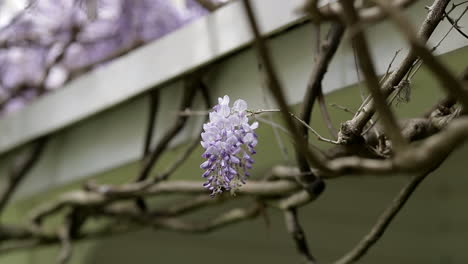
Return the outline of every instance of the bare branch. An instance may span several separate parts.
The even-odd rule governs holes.
[[[319,152],[308,148],[308,145],[304,138],[302,137],[298,128],[292,119],[289,114],[291,112],[285,98],[283,90],[272,63],[268,49],[260,33],[251,4],[249,0],[243,0],[244,5],[251,28],[254,34],[257,53],[264,66],[266,75],[268,80],[268,86],[283,114],[283,117],[296,143],[297,148],[302,154],[306,156],[308,161],[315,166],[324,170],[328,169],[322,165],[326,159]],[[310,175],[309,179],[311,183],[316,180],[316,176]],[[319,195],[320,193],[315,194]]]
[[[69,222],[67,220],[64,225],[58,231],[58,236],[60,240],[61,246],[60,254],[58,255],[57,259],[57,263],[60,264],[64,264],[68,262],[70,260],[72,252],[72,247],[71,243],[70,230]]]
[[[297,250],[304,260],[304,263],[312,264],[316,263],[315,258],[311,255],[305,235],[305,234],[299,221],[297,213],[297,209],[293,208],[294,209],[284,210],[285,223],[288,231],[292,237],[296,245]]]
[[[159,107],[160,96],[160,92],[158,88],[153,88],[149,93],[148,112],[148,116],[146,129],[143,146],[143,152],[141,161],[143,168],[148,167],[156,162],[156,160],[152,163],[149,164],[145,163],[152,155],[151,149],[155,128],[157,112]],[[137,199],[136,202],[139,207],[144,211],[147,207],[145,202],[141,199]],[[143,177],[147,177],[141,174],[147,172],[143,170],[143,172],[138,176]],[[147,173],[149,173],[151,169],[150,167]],[[86,188],[90,186],[88,185]]]
[[[450,0],[436,0],[419,30],[417,37],[422,42],[426,42],[444,16],[444,11]],[[414,49],[411,49],[410,51],[400,64],[386,80],[382,85],[382,94],[387,97],[393,92],[395,86],[397,86],[407,73],[417,58]],[[371,118],[375,110],[375,102],[370,99],[356,114],[354,118],[344,124],[344,128],[340,131],[345,133],[351,137],[360,134],[367,123]]]
[[[186,123],[188,116],[178,116],[173,124],[160,139],[158,144],[151,153],[148,158],[145,159],[144,164],[140,173],[139,173],[137,181],[141,181],[146,179],[149,175],[156,162],[164,151],[168,145],[171,140],[180,132]],[[183,96],[179,111],[182,111],[190,107],[193,101],[194,93],[197,91],[196,86],[199,86],[199,82],[198,78],[192,77],[185,81],[184,97]]]
[[[445,14],[447,19],[452,25],[452,27],[456,29],[461,35],[467,39],[468,39],[468,35],[462,31],[459,25],[458,24],[458,20],[460,19],[454,20],[446,13]],[[463,12],[464,14],[468,9],[468,5]]]
[[[12,241],[12,243],[4,244],[0,245],[0,254],[5,254],[20,250],[23,250],[33,248],[40,246],[50,245],[60,243],[60,238],[55,234],[50,234],[46,235],[42,234],[35,234],[31,238],[26,240]],[[111,223],[111,224],[92,230],[78,237],[74,237],[74,241],[89,239],[96,239],[116,235],[128,233],[137,230],[134,226],[127,227],[122,227],[115,223]]]
[[[213,12],[219,8],[227,4],[227,2],[221,3],[220,2],[216,3],[215,3],[211,0],[196,0],[196,2],[202,6],[202,7],[211,12]]]
[[[331,140],[326,138],[322,136],[306,122],[294,114],[290,112],[289,113],[289,114],[292,118],[296,120],[303,126],[306,131],[310,131],[311,132],[316,136],[318,140],[329,143],[334,144],[339,144],[339,142],[337,141]],[[259,110],[250,111],[250,114],[255,115],[266,113],[278,112],[282,112],[281,110],[277,109],[257,109]]]
[[[322,91],[321,91],[317,99],[318,99],[318,101],[322,116],[322,118],[324,121],[332,138],[337,139],[338,132],[334,126],[329,113],[327,107],[325,100],[325,98]]]
[[[468,118],[462,117],[451,121],[444,130],[424,140],[419,146],[405,150],[394,157],[390,159],[380,160],[355,157],[346,157],[333,160],[329,162],[330,169],[335,173],[331,177],[347,174],[354,174],[358,173],[365,174],[385,174],[401,172],[418,172],[429,166],[444,159],[454,150],[459,147],[468,137]]]
[[[334,107],[348,113],[352,115],[355,115],[356,113],[348,108],[344,106],[336,104],[337,103],[331,103],[330,106],[333,107]]]
[[[323,179],[335,179],[342,176],[391,175],[401,172],[417,174],[400,192],[369,232],[355,247],[339,260],[337,264],[351,263],[361,259],[380,238],[422,180],[468,138],[468,117],[464,116],[467,110],[464,100],[459,94],[466,94],[466,72],[461,81],[453,78],[445,67],[436,60],[423,44],[429,37],[441,19],[448,16],[455,7],[445,13],[449,0],[435,0],[419,32],[417,37],[408,37],[413,48],[400,65],[390,73],[397,52],[388,66],[385,76],[378,82],[370,52],[370,47],[360,26],[369,19],[380,19],[388,15],[393,19],[400,19],[393,8],[410,5],[414,0],[395,0],[388,4],[374,5],[368,1],[332,3],[323,8],[317,8],[317,1],[311,0],[313,12],[325,19],[333,19],[333,24],[327,37],[320,46],[308,84],[301,115],[296,115],[289,110],[284,91],[274,67],[266,41],[260,34],[255,15],[249,0],[243,0],[249,22],[255,38],[256,49],[267,87],[275,99],[279,109],[268,109],[248,112],[248,116],[271,112],[281,112],[288,129],[277,124],[268,122],[273,126],[284,130],[291,137],[298,157],[298,167],[275,166],[258,180],[250,180],[240,188],[235,197],[224,193],[212,199],[201,181],[168,181],[169,177],[186,161],[198,144],[198,138],[188,144],[167,168],[157,172],[150,178],[153,169],[171,142],[186,126],[191,115],[202,115],[208,119],[208,111],[196,111],[191,109],[197,91],[201,91],[205,103],[204,110],[211,107],[210,95],[202,79],[203,69],[184,77],[184,94],[173,125],[161,135],[161,140],[152,148],[152,139],[158,102],[158,90],[151,95],[147,129],[145,137],[141,172],[136,175],[138,181],[117,185],[99,185],[89,182],[85,189],[63,194],[56,199],[43,204],[31,211],[31,220],[24,225],[0,224],[0,253],[11,252],[15,250],[59,243],[61,247],[58,263],[64,263],[71,258],[72,244],[79,240],[106,236],[132,231],[144,227],[188,233],[204,233],[216,230],[238,222],[249,220],[265,214],[267,208],[280,209],[284,214],[286,226],[300,254],[307,263],[315,263],[297,215],[302,207],[316,200],[325,187]],[[339,21],[346,21],[354,43],[356,59],[367,81],[370,94],[351,120],[342,125],[339,140],[331,140],[323,137],[309,125],[315,99],[319,100],[323,118],[331,131],[333,127],[327,112],[321,85],[329,64],[338,47],[344,32],[344,25]],[[448,86],[449,95],[422,117],[396,120],[389,106],[406,84],[418,56],[425,60],[429,67],[438,74],[442,86]],[[7,203],[16,186],[35,163],[42,149],[35,148],[15,170],[0,203],[0,213]],[[247,203],[246,207],[232,209],[200,221],[192,221],[187,214],[213,208],[240,200]],[[331,149],[322,150],[309,144],[309,134],[313,134],[320,140],[335,144]],[[175,198],[166,203],[159,203],[153,208],[146,206],[143,199],[163,195]],[[112,224],[94,229],[89,226],[82,228],[89,217],[97,217]],[[379,113],[386,133],[391,141],[382,136],[379,126],[373,127],[372,117],[376,109]],[[142,43],[128,43],[133,48]],[[464,107],[457,105],[455,99],[460,100]],[[457,21],[451,21],[452,28],[457,26]],[[56,226],[56,218],[63,221]],[[393,154],[390,142],[396,150]],[[400,26],[407,24],[401,19]],[[406,29],[405,34],[414,33]],[[142,202],[135,205],[135,199]]]
[[[343,16],[343,11],[341,5],[334,1],[330,1],[326,5],[319,7],[317,6],[320,1],[314,0],[307,0],[305,5],[297,11],[308,13],[312,16],[312,19],[316,21],[327,20],[338,20]],[[386,14],[376,6],[361,8],[358,10],[358,14],[359,20],[368,23],[373,23],[377,22],[386,18]],[[413,0],[396,0],[391,2],[391,4],[396,7],[405,8],[417,1]]]
[[[433,166],[425,172],[419,175],[412,177],[409,181],[400,191],[383,213],[380,216],[377,221],[368,233],[358,242],[356,246],[333,264],[345,264],[354,263],[363,257],[374,244],[381,238],[388,227],[396,216],[404,206],[421,182],[442,163],[442,161]]]
[[[291,195],[284,198],[278,199],[279,200],[268,201],[267,204],[273,207],[275,207],[282,210],[287,210],[293,208],[298,208],[303,206],[315,200],[317,197],[310,194],[310,192],[306,190],[302,190],[291,194]]]
[[[319,53],[310,76],[307,87],[301,112],[300,117],[306,124],[310,124],[314,102],[321,92],[322,88],[322,81],[324,77],[333,56],[336,52],[341,41],[341,39],[344,33],[344,26],[339,23],[334,23],[328,33],[328,37],[321,43]],[[304,156],[297,152],[297,161],[302,171],[309,171],[309,166]],[[308,132],[305,127],[301,129],[301,133],[307,138]]]
[[[32,150],[28,153],[27,157],[19,157],[22,159],[17,161],[12,171],[8,178],[8,181],[4,189],[0,193],[0,216],[9,201],[14,192],[21,182],[34,167],[40,159],[45,147],[49,137],[44,137],[36,140],[33,144]]]
[[[150,225],[157,229],[165,229],[179,232],[198,233],[204,233],[213,231],[236,223],[256,217],[260,213],[259,207],[255,205],[255,206],[247,208],[235,208],[223,213],[209,221],[199,222],[194,222],[173,217],[152,217],[144,214],[138,213],[131,214],[129,211],[124,214],[119,214],[119,212],[113,212],[110,210],[103,210],[101,213],[113,216],[122,216],[118,218],[122,218],[127,219],[133,222],[145,225]]]
[[[368,45],[363,32],[359,27],[358,23],[359,23],[358,17],[354,9],[353,2],[343,0],[341,3],[343,6],[343,11],[346,21],[352,29],[358,29],[358,31],[353,33],[352,40],[357,54],[359,58],[358,62],[366,79],[367,86],[375,102],[375,105],[381,117],[385,131],[392,141],[393,145],[397,151],[402,150],[406,145],[406,141],[401,134],[400,129],[392,112],[387,104],[385,95],[381,91],[379,83],[371,57]]]
[[[165,194],[203,194],[208,195],[209,193],[203,186],[203,182],[193,181],[171,181],[167,182],[160,182],[156,184],[142,186],[141,183],[131,183],[119,186],[108,186],[102,185],[97,189],[101,192],[87,191],[76,191],[64,194],[59,199],[48,204],[44,204],[33,212],[30,218],[33,222],[40,223],[42,219],[63,209],[69,206],[94,207],[106,205],[114,201],[126,199],[133,199],[137,197],[147,197]],[[297,183],[290,181],[277,181],[273,182],[253,181],[249,181],[235,194],[240,195],[265,196],[286,195],[301,188]]]
[[[289,133],[286,129],[282,128],[279,128],[277,124],[273,121],[273,117],[272,116],[268,116],[268,120],[265,120],[261,118],[257,120],[262,121],[267,121],[265,123],[270,125],[274,134],[276,142],[278,143],[278,147],[280,150],[284,160],[288,162],[289,162],[288,151],[283,142],[283,141],[280,136],[278,129],[281,129],[287,133]],[[260,74],[263,78],[261,85],[262,91],[262,98],[264,103],[267,108],[271,108],[271,107],[268,96],[268,90],[267,85],[268,81],[266,78],[266,76],[263,71],[263,67],[261,63],[259,61],[258,65],[258,69]]]
[[[197,135],[196,139],[194,139],[188,147],[176,161],[168,168],[163,172],[154,178],[154,182],[162,181],[167,179],[171,175],[186,161],[199,144],[199,136],[204,128],[201,125],[200,131]],[[207,87],[204,82],[200,80],[200,89],[205,106],[208,108],[211,106],[211,102],[212,100]],[[208,120],[208,115],[205,116],[205,121]]]
[[[144,160],[151,152],[151,150],[152,140],[155,129],[156,118],[157,110],[159,106],[159,99],[160,95],[159,89],[153,89],[153,90],[149,92],[149,96],[148,97],[149,101],[148,106],[148,113],[147,128],[144,141],[144,147],[143,151],[142,160]]]
[[[382,83],[387,77],[390,72],[392,66],[396,58],[401,51],[401,49],[398,49],[395,53],[387,67],[386,71],[383,77],[381,78],[380,83]]]
[[[397,25],[410,43],[414,52],[421,57],[428,67],[440,81],[442,87],[450,94],[456,97],[465,108],[468,109],[468,91],[465,90],[463,84],[444,66],[436,59],[421,40],[417,38],[415,33],[407,19],[398,11],[383,1],[377,0],[378,3],[382,9],[391,17],[393,22]]]

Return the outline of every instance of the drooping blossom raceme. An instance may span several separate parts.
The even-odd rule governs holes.
[[[205,150],[202,157],[208,159],[199,166],[206,171],[201,176],[207,180],[204,186],[211,191],[211,195],[214,196],[225,191],[231,191],[232,195],[244,183],[249,175],[248,170],[252,168],[254,161],[251,156],[256,153],[255,148],[258,142],[257,137],[254,131],[258,126],[258,122],[254,122],[250,125],[247,115],[247,103],[240,99],[235,101],[232,107],[229,106],[229,98],[227,95],[222,98],[218,98],[218,103],[209,114],[209,122],[203,125],[204,132],[201,135],[202,139],[201,144]]]

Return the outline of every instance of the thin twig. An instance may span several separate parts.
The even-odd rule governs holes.
[[[436,0],[433,4],[431,9],[421,26],[417,36],[418,39],[423,42],[427,42],[427,41],[444,16],[444,11],[450,0]],[[410,51],[400,64],[385,81],[382,85],[382,92],[387,98],[393,91],[395,86],[397,86],[403,79],[417,58],[415,49],[411,49]],[[340,131],[346,133],[360,134],[374,113],[376,104],[369,96],[365,103],[356,114],[355,117],[344,125],[344,129]]]
[[[213,12],[222,6],[226,4],[226,2],[221,2],[217,1],[213,2],[212,0],[196,0],[196,2],[202,6],[204,8],[210,12]]]
[[[453,29],[455,27],[456,29],[456,24],[464,15],[467,12],[468,8],[468,6],[460,15],[456,20],[455,22],[450,25],[452,25],[450,28],[439,41],[431,50],[433,52],[437,50],[445,39],[446,39],[449,34]],[[418,72],[421,67],[423,63],[422,63],[421,59],[418,58],[418,59],[413,67],[415,69],[410,71],[410,73],[408,75],[407,79],[412,79],[417,72]],[[445,16],[449,19],[450,22],[450,19],[448,15],[453,9],[452,9],[448,12],[444,12]]]
[[[0,245],[0,254],[5,254],[15,252],[15,251],[29,249],[41,246],[50,245],[60,243],[60,239],[57,234],[52,235],[48,235],[47,237],[34,237],[28,240],[24,240],[16,241],[10,244]],[[124,234],[131,232],[136,231],[135,226],[128,226],[123,228],[119,226],[115,226],[119,223],[111,223],[111,224],[89,231],[85,233],[81,236],[74,238],[74,241],[89,239],[95,239]]]
[[[411,25],[407,19],[397,10],[384,1],[376,0],[376,1],[385,13],[386,12],[391,18],[393,22],[398,26],[400,30],[406,37],[415,53],[420,56],[425,63],[430,71],[433,72],[446,92],[456,97],[463,106],[468,110],[468,93],[464,88],[463,84],[453,75],[451,71],[444,66],[426,47],[415,35]]]
[[[145,160],[144,164],[141,171],[138,176],[137,181],[141,181],[146,179],[149,175],[153,167],[172,139],[177,136],[184,126],[188,118],[187,116],[178,116],[178,117],[173,124],[160,139],[159,142],[149,156]],[[185,84],[184,95],[180,107],[180,111],[183,111],[191,106],[193,99],[194,94],[197,89],[193,86],[198,86],[199,82],[195,80],[186,80]]]
[[[284,211],[285,222],[287,229],[296,245],[297,251],[302,256],[304,263],[313,264],[317,263],[315,259],[310,252],[305,234],[301,225],[299,221],[296,208],[292,208]]]
[[[459,29],[458,23],[468,10],[468,5],[455,21],[450,18],[446,12],[445,14],[446,16],[451,25],[450,29],[447,32],[441,39],[432,49],[432,51],[434,51],[441,45],[442,41],[444,41],[450,32],[454,29],[455,29],[466,38],[468,39],[468,36]]]
[[[443,124],[437,125],[445,128],[442,131],[429,137],[423,141],[416,147],[409,148],[391,158],[382,160],[365,158],[360,158],[355,156],[339,158],[329,161],[327,165],[334,174],[329,177],[336,177],[345,174],[385,174],[401,172],[414,173],[420,172],[432,164],[438,163],[439,161],[444,159],[464,142],[468,139],[468,118],[464,117],[460,117],[456,119],[450,118],[442,120]]]
[[[334,126],[327,108],[324,96],[322,91],[320,91],[320,92],[317,99],[318,101],[320,110],[322,115],[322,119],[323,119],[332,138],[336,139],[338,133],[335,127]]]
[[[147,179],[150,175],[151,171],[171,141],[181,132],[187,121],[188,117],[179,115],[176,120],[173,124],[165,133],[161,138],[155,148],[151,152],[146,155],[136,181],[141,182]],[[193,76],[195,75],[187,77],[184,81],[184,92],[181,104],[179,110],[182,111],[190,107],[194,101],[193,98],[198,87],[201,81],[199,76]],[[146,210],[147,208],[146,204],[142,198],[136,199],[136,203],[142,210]],[[152,142],[145,142],[150,144]],[[169,177],[167,175],[165,178]],[[151,133],[151,131],[147,131]]]
[[[313,0],[308,0],[304,5],[299,11],[309,13],[314,21],[319,22],[329,20],[339,20],[342,16],[343,11],[341,5],[338,4],[337,1],[327,1],[327,4],[319,6],[317,5],[323,1]],[[360,20],[366,23],[375,23],[382,20],[386,18],[386,14],[377,7],[373,6],[371,7],[360,7],[358,14]],[[398,7],[405,8],[411,5],[417,1],[415,0],[395,0],[390,2],[391,4]]]
[[[284,160],[289,163],[288,153],[287,149],[284,144],[284,143],[279,134],[277,126],[271,126],[276,140],[278,144],[278,147],[280,150]],[[267,82],[266,78],[263,78],[263,80],[261,84],[262,92],[262,98],[266,107],[271,108],[269,101],[267,97]],[[258,63],[258,69],[261,77],[266,75],[263,72],[263,68],[261,63]],[[274,123],[273,118],[272,116],[268,116],[269,120],[268,121],[269,125]]]
[[[388,100],[388,104],[391,105],[392,105],[395,99],[398,98],[399,95],[402,90],[407,89],[411,89],[411,88],[407,86],[410,86],[410,84],[409,80],[404,80],[396,87],[395,91]],[[368,132],[373,128],[374,128],[377,123],[379,120],[379,116],[377,116],[374,120],[372,119],[369,120],[369,126],[363,130],[362,135],[364,135]],[[375,128],[374,130],[378,137],[379,132],[378,129]]]
[[[322,82],[331,61],[338,48],[344,33],[344,28],[342,24],[338,23],[333,23],[327,35],[326,39],[321,42],[318,46],[319,51],[309,78],[303,103],[300,118],[302,120],[307,124],[311,123],[311,118],[314,104],[316,99],[321,92],[322,88]],[[297,153],[297,161],[302,171],[309,171],[309,166],[305,157],[299,153]],[[306,127],[300,129],[303,136],[307,138],[308,134]]]
[[[454,28],[464,37],[467,39],[468,39],[468,35],[461,30],[457,23],[458,23],[458,21],[454,21],[446,12],[446,17],[449,22],[450,23],[451,23]],[[464,13],[468,8],[468,7],[466,7]]]
[[[159,103],[160,93],[159,89],[153,89],[153,90],[149,92],[149,96],[148,97],[149,101],[148,106],[148,113],[147,128],[145,136],[143,153],[142,158],[143,161],[150,153],[151,151],[152,140],[155,129],[156,117],[157,111],[159,107]]]
[[[289,111],[289,115],[296,120],[315,135],[316,136],[318,140],[329,143],[334,144],[340,144],[340,142],[333,140],[328,139],[322,136],[314,129],[308,124],[303,120],[294,114],[290,112]],[[265,113],[278,112],[282,112],[281,110],[277,109],[257,109],[259,110],[250,111],[248,112],[252,115],[256,115]]]
[[[327,168],[323,165],[326,159],[322,154],[315,150],[309,148],[305,139],[301,134],[295,123],[289,114],[289,107],[286,101],[282,86],[278,78],[271,59],[269,50],[260,32],[252,6],[249,0],[243,0],[243,2],[247,15],[250,26],[255,37],[255,45],[258,56],[264,67],[268,82],[268,87],[273,95],[283,114],[283,117],[296,143],[297,151],[305,155],[310,162],[319,169],[327,170]],[[309,175],[309,181],[312,182],[317,178],[313,175]]]
[[[380,115],[386,133],[392,141],[392,144],[396,151],[400,151],[406,147],[406,141],[402,136],[396,119],[386,101],[386,96],[381,91],[378,78],[377,78],[373,62],[370,54],[368,45],[363,32],[360,28],[353,34],[352,38],[356,52],[359,57],[359,63],[363,73],[366,78],[366,81],[368,89],[376,103],[375,106]],[[354,28],[358,27],[358,17],[354,9],[353,3],[348,1],[342,0],[341,3],[343,6],[343,11],[346,20],[350,27]]]
[[[175,162],[162,173],[155,177],[153,182],[156,182],[166,180],[171,175],[189,158],[192,153],[199,145],[199,140],[200,142],[199,136],[203,130],[203,126],[200,126],[201,130],[196,134],[197,136],[191,143],[183,153],[177,158]],[[209,108],[211,105],[212,100],[209,92],[207,87],[203,81],[200,81],[200,88],[202,95],[202,97],[206,107]],[[208,118],[208,115],[205,115],[205,122]]]
[[[445,39],[446,39],[449,34],[453,29],[455,27],[456,29],[456,24],[464,15],[467,12],[468,8],[468,6],[460,15],[456,20],[455,23],[452,23],[450,28],[439,41],[431,50],[433,52],[437,50]],[[423,64],[421,59],[418,58],[418,59],[415,63],[414,67],[412,67],[416,69],[409,71],[412,73],[408,74],[407,80],[408,79],[412,79],[417,72],[418,72],[422,65]],[[449,19],[450,22],[450,18],[448,17],[448,13],[452,11],[451,10],[448,12],[444,12],[445,16]]]
[[[292,136],[290,132],[284,127],[281,125],[277,123],[260,117],[256,116],[255,119],[270,126],[276,129],[278,129],[285,134],[288,135],[291,139],[292,141]]]
[[[289,112],[289,115],[295,119],[301,124],[308,130],[312,132],[316,136],[318,140],[329,143],[334,144],[341,144],[335,140],[328,139],[322,136],[314,129],[303,120],[293,113]],[[254,116],[266,113],[274,113],[283,112],[279,109],[259,109],[255,110],[249,110],[247,116]],[[275,128],[278,128],[288,135],[292,137],[292,134],[285,128],[280,125],[276,124],[277,123],[257,117],[256,118],[260,121],[269,125]],[[187,110],[179,113],[183,116],[200,115],[205,115],[209,114],[209,111],[191,111]]]
[[[316,136],[318,140],[329,143],[334,144],[340,144],[340,142],[335,140],[328,139],[322,136],[314,129],[301,119],[295,115],[291,113],[290,114],[291,116],[299,122]]]
[[[333,264],[347,264],[354,263],[363,257],[374,244],[381,238],[388,227],[396,216],[401,210],[419,185],[424,179],[440,165],[440,163],[423,173],[412,178],[400,191],[390,204],[380,216],[369,232],[357,243],[355,247]]]
[[[157,229],[161,229],[187,233],[204,233],[211,232],[224,227],[243,221],[254,218],[259,215],[259,207],[255,205],[247,208],[235,208],[221,214],[211,220],[200,222],[196,222],[173,217],[152,217],[146,214],[125,212],[123,215],[121,212],[113,212],[110,210],[101,211],[100,213],[121,219],[126,219],[138,224],[146,225],[150,225]]]
[[[203,187],[203,182],[199,181],[165,181],[146,185],[146,182],[136,182],[118,186],[102,185],[95,189],[91,187],[91,191],[83,190],[78,190],[64,194],[56,200],[42,205],[34,210],[31,214],[30,219],[30,223],[40,223],[47,217],[70,207],[94,208],[107,205],[113,202],[121,200],[130,200],[139,197],[147,197],[158,196],[166,194],[209,194],[208,190]],[[253,196],[267,196],[286,195],[299,189],[298,183],[287,180],[288,181],[276,181],[272,182],[256,181],[248,181],[239,190],[236,195],[240,196],[244,195]]]
[[[333,107],[334,107],[350,114],[354,116],[355,114],[355,112],[344,106],[336,104],[337,103],[331,103],[330,106]]]
[[[58,235],[57,235],[60,240],[61,246],[60,252],[57,258],[57,263],[60,264],[65,264],[70,260],[72,253],[71,236],[70,231],[71,233],[71,227],[69,221],[66,220],[63,226],[59,228],[58,233]]]
[[[353,56],[354,66],[357,80],[357,84],[359,89],[362,102],[363,102],[367,99],[366,98],[363,87],[362,87],[360,70],[359,67],[358,59],[356,53],[356,48],[355,48],[353,43],[350,45],[352,46]]]
[[[383,82],[387,77],[390,72],[391,68],[391,67],[393,64],[398,55],[401,51],[403,49],[398,49],[394,54],[394,55],[391,60],[390,63],[389,63],[385,73],[380,80],[380,83],[384,83]]]
[[[8,177],[8,181],[4,188],[0,194],[0,216],[3,211],[8,203],[11,197],[19,185],[34,167],[40,159],[47,143],[48,139],[47,136],[38,139],[33,143],[32,150],[28,153],[26,157],[20,157],[17,161],[11,173]]]

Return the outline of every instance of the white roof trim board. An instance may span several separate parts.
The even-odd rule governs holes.
[[[252,41],[252,35],[244,17],[244,11],[240,2],[235,2],[209,15],[201,18],[173,33],[128,54],[67,84],[64,88],[44,96],[27,106],[0,119],[0,155],[33,139],[68,126],[127,100],[151,88],[165,83],[185,73],[244,47]],[[294,11],[304,0],[254,0],[262,32],[268,36],[304,19]],[[382,35],[382,27],[378,31],[370,29],[369,40],[381,42],[373,52],[379,57],[377,68],[384,69],[396,48],[405,43],[391,30]],[[342,67],[353,64],[342,63],[333,70],[340,76],[339,80],[334,76],[332,81],[328,76],[329,91],[356,82],[355,73]],[[445,41],[450,43],[440,48],[439,53],[445,52],[468,45],[465,39],[456,37]],[[424,17],[424,10],[420,6],[411,10],[411,18],[418,24]],[[289,98],[291,103],[300,101],[301,96],[293,93]],[[465,18],[460,24],[468,24]],[[304,39],[310,38],[308,31]],[[344,60],[350,62],[348,55]]]
[[[43,97],[24,108],[0,119],[0,153],[3,153],[32,139],[57,130],[84,119],[99,112],[112,107],[153,87],[168,81],[187,72],[247,45],[252,39],[249,29],[244,18],[242,6],[237,2],[229,5],[208,16],[203,17],[184,27],[123,57],[118,59],[106,66],[95,70],[69,83],[64,88]],[[260,23],[265,34],[270,34],[299,20],[300,16],[294,14],[293,10],[302,0],[268,0],[266,1],[255,1],[259,15]]]

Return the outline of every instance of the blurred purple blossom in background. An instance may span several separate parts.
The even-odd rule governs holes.
[[[163,36],[208,12],[193,0],[36,0],[13,16],[9,22],[0,29],[0,114],[12,111],[21,107],[27,102],[46,92],[60,87],[70,80],[139,46]]]
[[[211,191],[211,195],[214,196],[228,190],[233,194],[246,180],[249,175],[248,170],[252,168],[254,161],[250,156],[256,153],[254,149],[258,142],[256,133],[254,131],[258,126],[258,122],[248,124],[247,109],[247,103],[240,99],[235,101],[232,108],[229,105],[230,98],[227,95],[222,98],[218,98],[218,103],[209,114],[209,122],[203,125],[204,132],[201,135],[202,139],[201,144],[205,151],[202,157],[208,159],[199,166],[205,170],[202,177],[208,179],[204,186]]]

